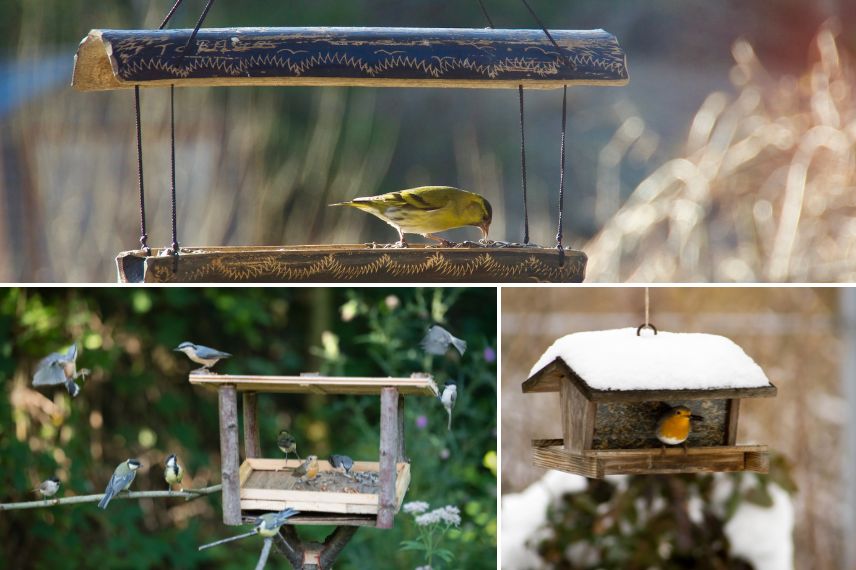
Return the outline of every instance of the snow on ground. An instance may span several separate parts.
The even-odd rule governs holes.
[[[651,330],[643,330],[641,336],[637,336],[634,328],[573,333],[558,339],[540,358],[530,372],[530,376],[560,356],[591,388],[601,390],[714,389],[762,387],[770,384],[763,370],[737,344],[723,336],[698,333],[678,333],[660,332],[655,336]]]
[[[744,502],[739,506],[734,515],[725,525],[725,532],[730,542],[732,553],[749,561],[756,570],[793,570],[793,543],[794,511],[791,497],[782,489],[771,482],[769,491],[773,499],[773,506],[767,508]],[[532,570],[544,567],[539,556],[525,545],[527,541],[537,539],[546,520],[547,507],[566,493],[583,491],[586,487],[586,479],[580,476],[549,470],[545,476],[528,487],[521,493],[504,495],[502,499],[502,531],[501,550],[503,570]],[[713,500],[724,502],[734,483],[729,479],[723,477],[717,479]],[[700,511],[701,504],[690,504],[691,517]]]

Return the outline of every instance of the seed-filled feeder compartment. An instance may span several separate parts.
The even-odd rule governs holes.
[[[683,473],[726,471],[767,472],[770,463],[766,445],[740,445],[736,443],[740,402],[742,398],[773,397],[777,391],[760,367],[737,345],[728,338],[711,334],[654,332],[638,328],[575,333],[558,339],[541,357],[522,386],[523,393],[558,392],[562,417],[562,439],[533,439],[533,464],[599,479],[610,474]],[[690,434],[676,437],[666,429],[679,408],[684,408]]]
[[[411,462],[406,458],[404,444],[404,398],[408,396],[438,396],[438,389],[432,377],[425,374],[415,374],[409,377],[335,377],[306,374],[298,376],[262,376],[195,373],[188,376],[191,384],[217,390],[219,398],[221,458],[223,490],[223,519],[225,524],[238,525],[265,512],[294,508],[301,513],[289,519],[288,525],[317,524],[343,526],[374,526],[378,528],[391,528],[409,486],[411,475]],[[334,468],[324,459],[318,459],[319,474],[310,481],[301,481],[291,474],[303,462],[295,459],[261,457],[257,417],[257,397],[258,393],[308,393],[343,396],[352,395],[374,395],[380,397],[379,461],[355,460],[350,476]],[[242,392],[245,460],[239,463],[238,413],[237,392]],[[301,455],[308,455],[311,451],[304,448]]]

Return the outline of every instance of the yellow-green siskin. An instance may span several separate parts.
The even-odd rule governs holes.
[[[492,217],[492,208],[487,200],[475,193],[451,187],[441,186],[425,186],[368,197],[361,197],[350,201],[333,204],[330,206],[350,206],[372,214],[391,225],[399,232],[400,240],[397,245],[406,247],[405,233],[419,234],[442,243],[449,242],[431,234],[460,227],[471,226],[480,228],[486,240]]]

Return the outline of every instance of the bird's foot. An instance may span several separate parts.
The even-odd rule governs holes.
[[[683,454],[684,456],[688,456],[688,448],[686,443],[685,441],[682,445],[683,449]]]
[[[430,238],[435,240],[438,243],[427,246],[427,247],[432,248],[441,248],[439,247],[448,248],[452,248],[459,247],[459,243],[448,240],[441,238]]]
[[[660,454],[661,456],[665,456],[666,452],[666,448],[664,444],[661,448],[661,452]]]
[[[209,374],[210,370],[206,367],[202,367],[191,371],[190,374]]]
[[[395,248],[409,248],[408,243],[404,240],[402,239],[392,244],[388,247]]]

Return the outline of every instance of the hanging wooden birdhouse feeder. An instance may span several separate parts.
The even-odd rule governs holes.
[[[495,242],[466,243],[464,247],[373,248],[364,244],[228,247],[180,247],[175,223],[177,203],[174,169],[172,185],[172,244],[166,248],[150,248],[147,241],[142,172],[142,148],[139,115],[139,88],[150,87],[171,87],[218,86],[323,86],[471,88],[518,88],[523,128],[523,88],[551,89],[577,85],[624,85],[628,80],[625,55],[614,36],[604,31],[437,28],[243,28],[201,29],[191,30],[93,30],[81,41],[75,61],[72,85],[82,91],[135,89],[142,248],[120,253],[116,259],[120,282],[398,282],[518,282],[529,281],[582,282],[587,259],[584,253],[564,248],[562,243],[561,217],[564,188],[564,160],[565,98],[562,107],[562,155],[559,197],[559,225],[556,247],[540,247],[528,242],[527,208],[523,208],[526,231],[522,244]],[[521,155],[525,204],[525,147]],[[374,189],[366,189],[365,195],[385,193]]]
[[[394,516],[400,507],[409,485],[411,464],[404,454],[404,396],[438,396],[437,386],[430,376],[422,374],[402,378],[382,377],[331,377],[312,374],[297,376],[256,376],[195,373],[189,376],[189,383],[218,391],[219,396],[220,436],[223,494],[223,522],[228,525],[237,525],[268,511],[279,511],[291,507],[301,513],[289,519],[288,524],[300,525],[371,526],[379,528],[392,528]],[[378,461],[355,461],[352,473],[355,477],[353,485],[337,490],[326,489],[323,482],[297,486],[291,472],[302,463],[296,459],[262,458],[257,419],[256,399],[258,393],[306,393],[332,395],[376,395],[380,397],[380,448]],[[244,461],[239,464],[238,410],[237,392],[243,393]],[[333,470],[327,461],[318,460],[321,475]],[[362,474],[378,474],[369,478],[371,490],[359,483]]]
[[[613,474],[689,473],[723,471],[744,471],[767,472],[769,463],[766,445],[736,445],[740,399],[775,396],[777,391],[760,367],[737,345],[725,337],[710,334],[657,332],[651,325],[645,325],[656,332],[633,328],[575,333],[557,340],[541,357],[522,386],[523,393],[559,392],[562,419],[562,439],[533,439],[533,464],[598,479]],[[688,435],[666,432],[673,424],[671,415],[684,415],[678,421],[689,427]]]

